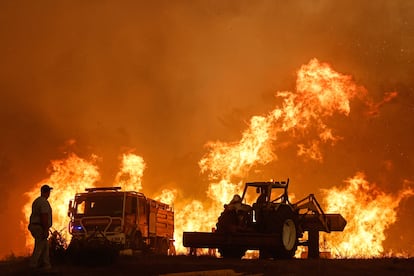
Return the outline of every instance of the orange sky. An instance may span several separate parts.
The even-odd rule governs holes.
[[[204,198],[208,184],[207,175],[201,174],[197,163],[206,152],[205,143],[209,141],[238,141],[251,116],[267,114],[277,103],[275,91],[294,90],[296,71],[313,57],[331,64],[336,71],[353,76],[355,82],[365,87],[376,102],[380,102],[386,92],[397,91],[398,97],[382,106],[377,116],[366,116],[367,107],[357,100],[352,103],[350,117],[332,117],[331,125],[343,139],[333,147],[323,147],[324,163],[296,158],[296,148],[285,146],[299,141],[286,140],[277,145],[278,160],[250,173],[246,182],[291,177],[291,190],[299,198],[311,193],[318,195],[319,189],[338,185],[358,171],[364,171],[371,180],[390,193],[401,188],[405,179],[413,182],[414,79],[414,5],[409,1],[375,1],[375,5],[358,1],[270,1],[150,1],[82,1],[1,1],[0,6],[0,120],[2,128],[0,139],[0,185],[3,189],[3,199],[0,203],[0,220],[6,222],[0,230],[0,256],[23,250],[24,236],[20,230],[22,194],[48,175],[46,169],[52,159],[63,158],[68,149],[86,157],[93,153],[99,156],[103,183],[112,183],[119,167],[119,155],[132,147],[148,164],[143,177],[144,193],[153,194],[165,187],[179,186],[185,198]],[[413,251],[414,238],[411,233],[414,202],[412,198],[402,202],[399,221],[390,229],[391,237],[389,245]],[[65,146],[70,138],[77,141],[70,147]]]

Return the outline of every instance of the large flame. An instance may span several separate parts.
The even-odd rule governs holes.
[[[279,92],[275,95],[281,100],[282,104],[264,116],[253,116],[248,127],[243,133],[240,141],[227,143],[219,141],[206,143],[208,153],[198,162],[202,172],[206,172],[212,181],[208,190],[208,195],[214,203],[210,210],[206,210],[207,216],[211,216],[212,211],[217,218],[218,211],[224,203],[228,202],[235,193],[240,191],[241,182],[234,182],[235,178],[243,178],[253,166],[264,165],[276,159],[276,155],[274,151],[274,146],[278,139],[279,134],[284,133],[293,136],[309,134],[309,128],[313,129],[312,133],[316,133],[313,138],[309,140],[308,144],[297,144],[297,155],[321,161],[322,157],[319,144],[327,142],[334,143],[339,137],[335,136],[324,120],[336,113],[348,115],[350,111],[350,100],[358,94],[362,96],[366,94],[365,89],[356,85],[350,76],[343,75],[335,71],[326,63],[320,63],[317,59],[313,59],[307,64],[302,66],[297,73],[296,92]],[[198,227],[190,230],[200,230]]]
[[[296,92],[279,92],[275,95],[281,100],[282,105],[277,107],[265,116],[255,116],[251,118],[249,126],[243,133],[240,141],[227,143],[219,141],[206,143],[208,152],[199,163],[202,172],[208,172],[208,176],[212,181],[208,190],[208,195],[216,204],[209,210],[205,210],[207,217],[211,217],[211,211],[218,215],[217,207],[229,200],[234,192],[241,191],[240,183],[232,181],[237,177],[243,177],[253,166],[266,164],[272,161],[277,157],[273,146],[278,142],[278,138],[282,133],[295,137],[301,136],[305,137],[306,143],[297,143],[297,156],[322,162],[323,156],[319,146],[324,143],[334,145],[337,140],[342,139],[328,126],[329,118],[336,114],[349,115],[350,111],[350,100],[356,97],[363,101],[369,110],[368,114],[373,115],[377,114],[380,106],[397,96],[396,92],[387,93],[381,103],[373,103],[367,96],[367,92],[365,88],[354,83],[351,77],[334,71],[327,63],[320,63],[317,59],[313,59],[307,64],[302,66],[297,73]],[[366,233],[373,235],[369,240],[374,248],[373,240],[379,245],[384,239],[383,232],[386,226],[366,227]],[[384,212],[385,217],[391,213],[395,216],[395,209],[401,197],[393,198],[382,194],[381,198],[386,204],[391,202],[389,212]],[[373,219],[371,213],[355,218],[355,223],[365,225],[367,219]],[[327,201],[333,204],[341,198],[331,198]],[[193,230],[201,230],[198,226],[203,224],[194,224]],[[371,254],[381,253],[381,248],[377,248]],[[391,225],[395,220],[390,219],[385,225]],[[348,211],[340,209],[339,212],[349,215]],[[369,254],[369,252],[354,251],[360,254]],[[347,227],[353,229],[353,221]],[[329,205],[327,212],[332,211]],[[407,195],[407,190],[402,194]],[[359,243],[363,247],[364,243]]]
[[[377,114],[379,107],[396,96],[396,92],[389,92],[380,103],[374,103],[368,99],[366,89],[354,83],[351,77],[334,71],[329,64],[320,62],[313,58],[309,63],[302,66],[297,72],[296,91],[277,92],[276,97],[280,104],[264,116],[253,116],[250,120],[247,128],[242,134],[240,140],[231,142],[211,141],[206,143],[207,152],[199,162],[201,172],[207,174],[210,182],[207,192],[208,201],[203,202],[193,199],[183,200],[179,198],[180,191],[175,187],[163,190],[153,198],[175,205],[175,235],[177,252],[183,254],[182,231],[211,231],[215,224],[224,204],[228,202],[234,194],[241,191],[242,180],[253,167],[267,164],[278,158],[275,150],[278,144],[295,145],[299,157],[323,162],[321,145],[325,143],[332,145],[341,138],[329,125],[329,119],[336,114],[348,116],[350,112],[350,101],[356,97],[364,101],[371,115]],[[29,199],[23,210],[27,217],[30,213],[30,204],[38,195],[40,186],[46,182],[55,187],[50,200],[54,208],[54,228],[59,229],[67,227],[67,204],[76,192],[81,192],[86,187],[93,187],[99,176],[94,160],[86,161],[72,154],[65,160],[52,162],[54,168],[49,178],[38,183],[31,192],[27,193]],[[114,181],[113,185],[121,186],[123,190],[145,191],[141,182],[146,165],[143,158],[130,152],[123,154],[121,168]],[[382,232],[386,227],[367,227],[366,232],[376,236],[370,240],[383,240]],[[362,177],[357,178],[348,183],[363,183],[364,185],[350,184],[350,195],[355,194],[366,186]],[[376,197],[393,206],[387,215],[395,214],[396,198],[389,198],[384,194],[376,193]],[[345,244],[340,245],[331,240],[331,245],[339,250],[342,257],[350,253]],[[329,194],[328,203],[345,201],[337,201],[332,195],[343,196],[347,194],[333,189]],[[304,138],[295,144],[296,139],[279,142],[280,136],[291,138]],[[349,216],[348,209],[339,209],[345,216]],[[338,210],[329,205],[327,212]],[[361,215],[361,218],[369,219],[371,214]],[[353,229],[353,222],[348,222],[347,228]],[[351,202],[361,200],[356,197],[350,197]],[[32,239],[28,238],[26,244],[31,245]],[[377,247],[373,252],[381,252],[381,248]],[[355,223],[367,224],[362,219]],[[407,191],[402,193],[401,197],[411,193]],[[387,225],[394,222],[391,218]],[[364,202],[370,202],[367,198]]]
[[[266,164],[274,160],[276,156],[272,146],[278,138],[278,134],[286,132],[294,136],[305,132],[311,127],[315,128],[317,134],[308,147],[302,144],[298,145],[298,155],[305,155],[313,159],[322,159],[319,150],[319,143],[329,141],[333,142],[338,139],[323,120],[335,113],[349,114],[350,110],[349,101],[358,94],[362,95],[366,93],[364,88],[353,83],[351,77],[335,72],[327,63],[321,63],[316,59],[312,59],[307,65],[303,65],[297,74],[296,92],[278,92],[276,96],[282,100],[282,107],[277,107],[265,116],[252,116],[248,130],[243,132],[241,140],[237,142],[226,143],[222,142],[208,142],[206,146],[209,152],[199,162],[202,172],[208,172],[211,179],[229,179],[236,176],[244,176],[252,166],[259,164]]]
[[[32,249],[34,242],[27,230],[26,231],[31,211],[31,205],[35,198],[40,197],[40,187],[46,183],[53,187],[49,200],[51,203],[53,211],[53,228],[64,233],[66,233],[69,221],[68,214],[67,216],[69,202],[77,192],[83,192],[86,187],[94,187],[96,182],[100,179],[100,177],[97,166],[95,164],[97,157],[93,155],[89,160],[83,159],[72,153],[67,158],[60,160],[53,160],[49,169],[50,176],[36,184],[31,191],[24,194],[29,198],[23,208],[23,212],[25,216],[25,220],[22,224],[22,228],[25,230],[26,236],[26,247]]]
[[[347,221],[347,225],[344,232],[335,234],[326,235],[325,240],[333,255],[337,257],[348,258],[358,258],[377,257],[382,256],[388,252],[384,252],[383,243],[386,238],[385,232],[397,219],[397,210],[401,200],[410,196],[414,195],[414,190],[410,187],[404,188],[395,195],[387,194],[374,184],[367,181],[365,175],[360,172],[353,177],[346,180],[346,186],[341,188],[335,187],[325,191],[326,195],[325,200],[327,205],[326,212],[331,213],[340,213]]]
[[[122,162],[120,170],[116,177],[114,185],[119,186],[124,190],[133,191],[142,191],[142,180],[143,172],[146,166],[143,158],[133,153],[127,153],[122,155]]]

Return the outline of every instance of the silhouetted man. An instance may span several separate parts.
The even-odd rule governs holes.
[[[34,247],[30,262],[30,267],[35,268],[42,268],[46,270],[51,269],[49,254],[48,238],[49,234],[49,229],[52,225],[52,209],[47,199],[49,198],[52,188],[47,185],[43,185],[41,188],[41,195],[36,199],[34,201],[32,205],[32,212],[30,218],[30,222],[28,228],[32,235],[35,241]]]

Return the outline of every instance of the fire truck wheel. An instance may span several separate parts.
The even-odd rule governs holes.
[[[240,259],[245,255],[246,249],[242,248],[231,248],[227,247],[225,248],[219,248],[218,250],[221,256],[222,257],[228,259]]]
[[[75,259],[75,258],[78,254],[80,247],[80,242],[76,239],[72,238],[72,239],[66,251],[66,255],[71,259]]]
[[[169,244],[168,243],[167,239],[163,239],[161,240],[160,240],[158,245],[157,252],[160,255],[168,255]]]
[[[144,243],[142,237],[142,235],[140,231],[137,231],[133,236],[131,243],[131,249],[136,250],[138,250],[143,249]]]

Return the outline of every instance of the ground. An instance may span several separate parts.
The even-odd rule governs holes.
[[[405,259],[393,258],[371,259],[303,259],[281,260],[260,260],[256,259],[244,260],[231,260],[199,256],[121,256],[111,263],[94,262],[77,264],[67,261],[54,262],[53,271],[48,273],[38,272],[34,273],[29,270],[27,257],[9,259],[0,262],[0,275],[74,275],[78,276],[87,275],[159,275],[179,273],[179,275],[273,275],[353,275],[414,275],[414,258]]]

